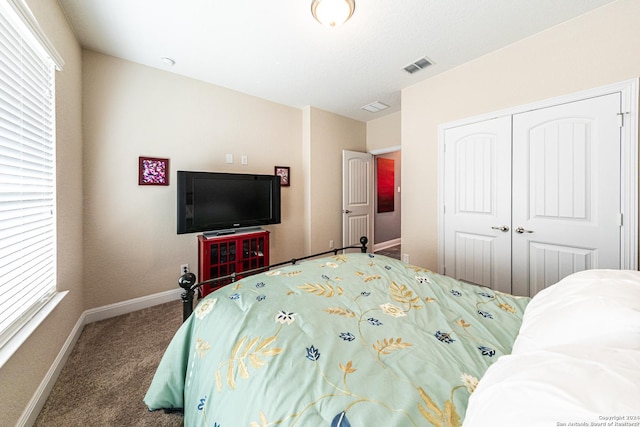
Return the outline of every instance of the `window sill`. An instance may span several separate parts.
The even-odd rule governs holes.
[[[17,352],[20,347],[65,297],[69,291],[64,291],[62,292],[57,292],[32,318],[0,348],[0,368]]]

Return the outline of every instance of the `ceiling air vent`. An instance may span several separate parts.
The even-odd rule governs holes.
[[[425,57],[422,58],[404,67],[404,70],[411,74],[412,74],[425,68],[432,65],[433,63]]]
[[[379,101],[376,101],[361,107],[361,109],[365,110],[369,112],[373,113],[389,108],[389,105],[387,105]]]

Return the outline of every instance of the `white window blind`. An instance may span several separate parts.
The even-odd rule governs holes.
[[[5,344],[56,292],[55,155],[55,106],[54,85],[55,65],[41,44],[7,0],[0,0],[0,347]]]

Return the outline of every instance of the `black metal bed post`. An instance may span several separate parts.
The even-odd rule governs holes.
[[[362,254],[367,252],[367,247],[368,239],[366,236],[362,236],[360,239],[361,247],[360,249]]]
[[[182,275],[178,280],[179,286],[183,288],[184,292],[180,295],[183,303],[183,321],[187,319],[191,314],[193,310],[193,306],[195,291],[194,286],[196,282],[196,275],[190,272]]]

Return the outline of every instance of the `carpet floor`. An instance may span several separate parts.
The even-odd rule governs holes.
[[[86,325],[36,421],[35,426],[179,426],[183,424],[181,415],[166,414],[162,411],[149,412],[144,404],[143,399],[158,364],[171,339],[181,324],[182,318],[182,301],[175,301]]]

